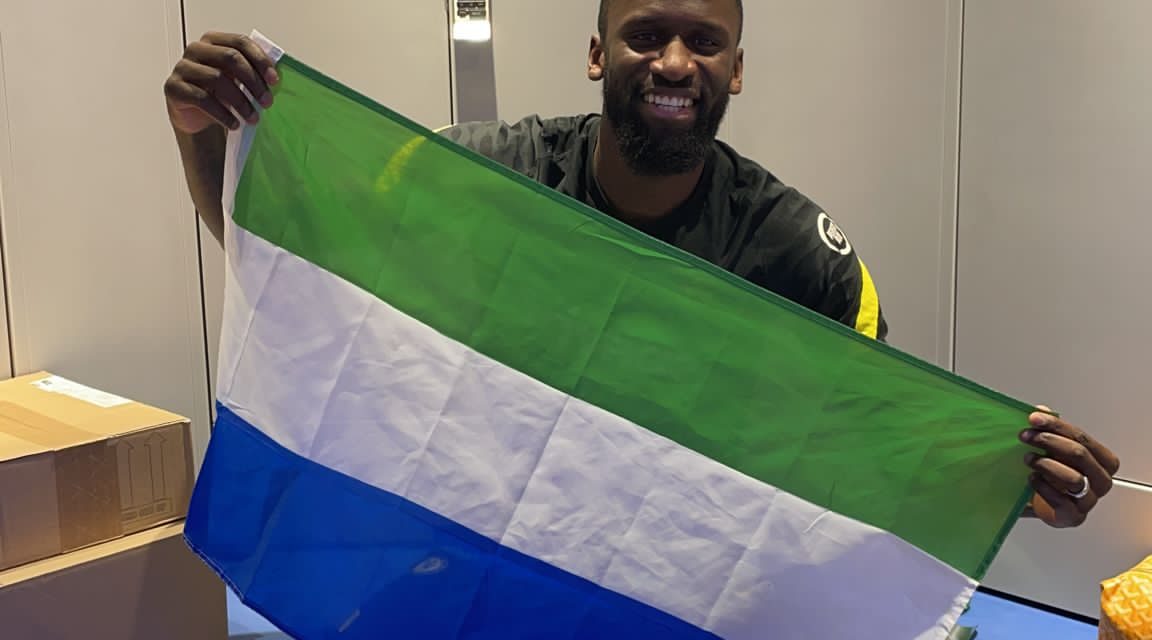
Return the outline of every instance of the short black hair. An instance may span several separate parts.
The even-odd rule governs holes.
[[[607,9],[612,0],[600,0],[598,16],[598,29],[601,40],[606,39],[607,23]],[[742,33],[744,18],[743,0],[735,0],[737,6],[740,22],[738,33],[738,40],[742,39]]]

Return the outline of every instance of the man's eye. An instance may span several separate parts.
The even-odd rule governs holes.
[[[710,49],[720,48],[720,44],[715,40],[710,38],[701,37],[696,39],[696,46],[703,48]]]
[[[630,39],[635,42],[642,43],[652,43],[657,41],[657,37],[656,33],[646,32],[633,34]]]

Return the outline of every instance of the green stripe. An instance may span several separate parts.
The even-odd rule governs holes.
[[[456,146],[290,58],[283,58],[275,106],[264,114],[238,188],[234,218],[240,226],[376,294],[386,302],[444,334],[553,387],[595,404],[771,485],[895,534],[978,580],[1028,497],[1023,445],[1015,439],[1031,408],[877,343]]]

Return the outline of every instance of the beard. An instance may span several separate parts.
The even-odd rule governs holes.
[[[617,138],[619,150],[631,170],[639,176],[669,176],[687,173],[704,161],[710,151],[726,112],[730,97],[726,92],[718,92],[720,96],[713,99],[706,87],[694,106],[697,115],[690,128],[653,127],[646,122],[641,112],[644,102],[641,84],[610,74],[605,79],[603,87],[604,115],[613,127]]]

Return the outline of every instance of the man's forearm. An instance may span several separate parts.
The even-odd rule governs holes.
[[[217,241],[223,243],[223,214],[221,202],[223,179],[223,169],[226,140],[225,130],[218,126],[213,126],[199,133],[191,135],[179,131],[175,133],[181,156],[189,191],[197,211]]]

